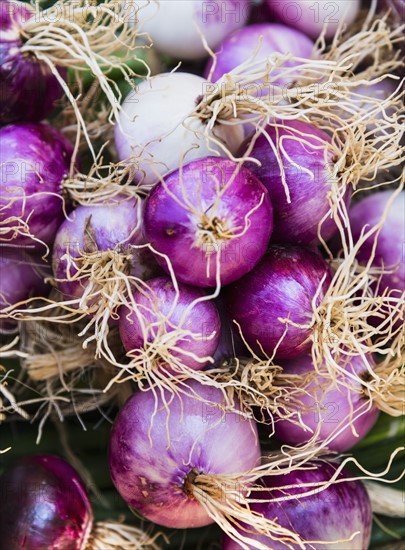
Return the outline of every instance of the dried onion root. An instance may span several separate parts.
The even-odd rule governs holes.
[[[122,403],[132,390],[126,385],[116,386],[107,393],[104,389],[114,372],[114,367],[105,358],[95,359],[96,347],[94,343],[84,349],[83,340],[77,334],[83,327],[85,323],[65,323],[51,320],[63,317],[63,309],[57,308],[51,311],[52,317],[42,321],[37,319],[20,322],[22,366],[31,383],[35,383],[35,390],[44,399],[33,415],[34,420],[40,419],[40,434],[46,418],[56,415],[61,420],[66,416],[76,414],[80,420],[80,415],[99,408],[112,401]],[[118,357],[120,351],[119,337],[116,330],[112,330],[109,336],[110,345]]]
[[[25,40],[21,52],[26,55],[34,55],[40,61],[47,65],[62,87],[74,110],[89,147],[93,151],[91,140],[86,131],[86,127],[81,113],[76,104],[76,100],[58,70],[61,66],[73,69],[78,76],[85,67],[91,70],[96,77],[111,107],[111,120],[118,115],[121,94],[115,82],[108,77],[108,72],[113,69],[119,70],[124,78],[131,84],[131,77],[136,76],[126,63],[130,56],[134,57],[136,35],[130,21],[131,6],[125,6],[111,0],[90,6],[86,0],[79,0],[73,4],[67,0],[59,0],[52,6],[42,11],[37,3],[35,15],[21,25],[21,33]],[[115,55],[124,50],[126,57]]]
[[[30,417],[28,414],[17,402],[13,394],[8,388],[7,378],[8,374],[7,371],[0,379],[0,423],[4,421],[6,417],[6,413],[14,412],[26,419]],[[10,343],[2,345],[0,349],[0,359],[7,358],[18,358],[24,357],[24,354],[16,348],[20,338],[17,335]],[[5,367],[0,364],[0,373],[6,371]],[[8,405],[4,404],[3,399],[8,400]]]

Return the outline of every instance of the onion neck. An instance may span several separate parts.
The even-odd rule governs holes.
[[[185,493],[187,497],[191,499],[195,499],[194,491],[193,488],[199,473],[194,467],[187,475],[184,481],[182,488],[183,492]]]

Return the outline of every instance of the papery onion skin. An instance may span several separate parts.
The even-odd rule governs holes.
[[[73,259],[79,259],[83,253],[99,252],[101,257],[101,252],[110,251],[119,260],[120,255],[131,254],[131,260],[127,267],[128,274],[143,278],[147,278],[156,267],[148,250],[134,249],[130,245],[144,245],[139,218],[138,199],[134,198],[128,199],[119,195],[100,205],[80,206],[74,210],[58,229],[54,244],[52,265],[58,288],[66,298],[81,298],[89,282],[84,278],[74,281],[67,281],[68,269],[67,259],[62,257],[68,252]],[[77,271],[72,265],[69,269],[70,276],[76,275]]]
[[[250,162],[245,165],[258,176],[269,192],[274,209],[274,228],[271,241],[278,244],[288,243],[308,245],[319,243],[318,232],[319,223],[326,216],[321,227],[322,238],[328,240],[337,230],[336,223],[330,215],[330,205],[328,197],[334,183],[332,175],[333,151],[327,149],[332,140],[326,133],[309,123],[298,121],[280,121],[274,126],[267,126],[266,131],[275,147],[279,147],[287,185],[290,195],[290,202],[288,202],[285,188],[283,184],[278,160],[265,135],[259,135],[250,156],[260,161],[261,167]],[[240,153],[244,152],[249,143],[249,138],[242,147]],[[350,200],[350,192],[349,187],[346,192],[346,203]],[[304,144],[296,139],[305,140]]]
[[[319,305],[331,282],[330,268],[317,251],[302,247],[286,247],[273,245],[254,269],[249,273],[226,289],[225,297],[229,316],[239,323],[243,335],[247,342],[256,352],[261,353],[263,348],[264,353],[271,357],[277,345],[276,358],[291,358],[306,353],[311,347],[310,339],[312,328],[300,328],[285,324],[280,319],[289,319],[295,323],[307,325],[311,322],[313,311],[312,301],[322,281],[322,286],[315,304]],[[280,341],[288,325],[288,329],[284,338]]]
[[[214,82],[218,81],[222,76],[248,60],[255,54],[253,58],[255,62],[263,60],[263,70],[267,59],[278,53],[287,53],[304,58],[310,58],[315,44],[304,34],[292,28],[278,24],[269,23],[250,25],[242,28],[227,36],[216,52],[216,64],[210,79]],[[283,86],[292,83],[295,75],[291,73],[289,81],[283,80],[276,81],[273,85]],[[264,86],[263,81],[259,81],[256,86],[249,87],[247,91],[255,91]],[[207,65],[204,76],[208,78],[213,62],[212,58]],[[292,67],[298,63],[293,61],[286,61],[282,67]]]
[[[176,347],[187,352],[191,352],[201,358],[212,356],[217,347],[220,336],[221,325],[218,312],[213,301],[207,301],[194,305],[185,319],[182,318],[186,309],[194,302],[206,294],[201,290],[180,283],[178,296],[170,278],[165,276],[148,280],[148,288],[133,292],[133,300],[139,310],[144,327],[153,329],[147,331],[148,341],[153,341],[160,332],[159,328],[156,324],[168,315],[168,320],[165,324],[165,329],[168,333],[178,328],[194,333],[196,337],[186,336],[173,343]],[[119,312],[120,317],[119,325],[121,340],[127,352],[144,347],[144,339],[142,326],[135,311],[123,306]],[[187,355],[178,350],[174,350],[170,353],[179,359],[181,363],[195,370],[201,370],[206,364]],[[150,326],[155,322],[155,329]],[[156,313],[157,309],[162,316]],[[166,369],[168,365],[164,365]]]
[[[377,267],[384,266],[387,270],[394,269],[393,273],[384,274],[378,286],[378,294],[381,295],[387,289],[392,290],[396,289],[402,292],[405,290],[405,266],[403,253],[405,229],[405,192],[402,191],[394,200],[378,236],[373,265]],[[350,225],[354,241],[357,241],[363,228],[367,231],[380,222],[392,192],[387,190],[369,195],[353,205],[349,212]],[[365,264],[369,261],[374,243],[374,234],[362,245],[357,255],[358,262]]]
[[[326,550],[333,548],[340,550],[356,550],[368,548],[371,536],[372,518],[371,504],[366,490],[361,481],[347,481],[335,483],[311,496],[299,496],[307,491],[315,489],[304,484],[328,482],[335,473],[338,465],[323,461],[313,463],[311,469],[297,470],[287,474],[266,477],[261,482],[269,491],[257,491],[256,498],[265,502],[251,504],[252,509],[270,519],[276,518],[280,525],[293,531],[300,535],[304,541],[318,541],[314,547],[318,550]],[[253,539],[269,545],[272,550],[286,550],[286,545],[257,534]],[[242,546],[225,536],[221,550],[240,550]],[[343,479],[353,477],[349,471],[344,469],[337,478]],[[271,498],[282,498],[293,494],[296,498],[272,503]],[[281,489],[291,485],[296,487]],[[360,532],[349,541],[356,532]],[[334,541],[341,541],[334,544],[329,544]]]
[[[373,405],[367,406],[369,400],[360,381],[353,380],[349,378],[350,373],[360,378],[368,374],[367,369],[361,356],[352,357],[346,366],[342,365],[349,375],[336,374],[340,384],[331,386],[332,382],[330,376],[315,375],[314,380],[308,385],[303,382],[307,375],[314,372],[313,362],[309,355],[305,355],[282,363],[283,371],[287,374],[297,375],[302,382],[297,382],[298,387],[302,387],[307,393],[299,396],[299,400],[303,407],[296,411],[300,413],[304,424],[312,431],[306,430],[294,423],[286,419],[275,418],[274,428],[276,437],[284,443],[296,445],[309,441],[319,426],[320,430],[316,441],[323,442],[329,438],[328,449],[338,452],[344,452],[363,439],[372,428],[377,420],[380,411]],[[372,357],[366,359],[372,364]],[[329,436],[339,431],[338,435]]]
[[[112,478],[117,489],[126,502],[140,514],[160,525],[176,528],[184,528],[204,526],[213,522],[200,503],[186,495],[182,488],[187,475],[194,469],[207,474],[229,474],[242,473],[259,464],[260,452],[256,426],[249,420],[245,420],[233,411],[224,413],[215,405],[223,403],[223,396],[219,389],[193,381],[187,381],[188,391],[196,393],[197,399],[182,394],[174,396],[172,401],[168,392],[163,393],[170,412],[165,407],[161,394],[157,392],[155,404],[155,392],[137,392],[124,405],[114,423],[109,443],[109,461]],[[150,428],[151,445],[148,434]]]
[[[22,548],[29,550],[55,549],[72,550],[83,550],[92,525],[92,515],[90,503],[84,484],[78,474],[69,464],[59,457],[50,455],[25,456],[17,461],[0,477],[0,530],[1,534],[0,550],[18,550]]]
[[[142,0],[136,4],[140,8],[138,16],[140,22],[139,30],[148,33],[157,51],[184,60],[196,60],[208,57],[208,51],[204,46],[201,34],[203,35],[211,49],[216,48],[223,38],[246,23],[250,12],[251,4],[250,0],[226,0],[207,2],[200,0],[172,0],[168,2],[162,2],[158,5]]]
[[[115,144],[119,159],[123,161],[133,158],[132,162],[140,168],[136,178],[149,185],[157,182],[159,177],[174,169],[197,158],[205,157],[216,153],[225,157],[223,150],[213,142],[208,142],[203,135],[207,126],[199,119],[190,117],[197,105],[212,85],[202,78],[193,74],[176,72],[157,75],[139,84],[136,90],[128,94],[122,105],[123,111],[115,128]],[[211,133],[233,153],[237,151],[244,137],[242,124],[234,125],[216,125]]]
[[[39,258],[30,257],[24,250],[0,246],[0,315],[4,308],[34,296],[46,296],[49,291],[49,286],[44,280],[46,276],[50,276],[48,266]],[[11,319],[4,319],[0,318],[0,333],[14,332],[17,327],[17,322]]]
[[[57,229],[64,219],[62,187],[63,178],[68,174],[73,151],[73,147],[60,132],[46,124],[20,123],[13,125],[9,125],[0,129],[0,139],[1,143],[0,154],[0,224],[10,217],[18,217],[28,224],[30,233],[36,238],[48,245],[52,243]],[[33,246],[36,242],[26,234],[20,234],[14,235],[11,230],[2,234],[2,239],[12,239],[12,244],[20,246]]]
[[[317,39],[321,33],[326,23],[328,23],[325,32],[325,37],[330,39],[334,36],[339,26],[343,21],[346,29],[355,21],[361,6],[361,0],[336,0],[333,2],[326,0],[319,0],[315,3],[310,0],[298,0],[290,2],[286,2],[277,0],[266,0],[271,14],[286,25],[300,30],[313,39]]]
[[[168,256],[178,280],[189,285],[204,287],[215,287],[217,282],[217,258],[220,245],[220,284],[225,285],[241,277],[255,266],[265,252],[272,230],[272,205],[266,189],[258,179],[246,168],[241,167],[235,176],[237,164],[227,159],[208,157],[190,163],[166,176],[163,183],[158,183],[146,199],[143,228],[147,241],[151,243],[155,250]],[[197,242],[203,215],[214,216],[226,227],[232,225],[234,238],[226,239],[217,239],[217,244]],[[192,214],[184,203],[184,195],[199,214]],[[167,262],[158,256],[157,261],[167,270]],[[227,188],[219,194],[218,184]],[[215,212],[213,205],[216,200]],[[207,265],[209,259],[209,270]]]
[[[63,96],[63,90],[57,79],[51,72],[48,66],[31,55],[24,54],[20,51],[23,44],[23,36],[21,32],[25,22],[35,15],[33,8],[28,3],[4,0],[0,4],[0,78],[1,82],[0,101],[0,125],[21,121],[40,121],[49,115],[53,110],[55,102]],[[67,75],[65,68],[57,68],[61,76],[64,80]]]

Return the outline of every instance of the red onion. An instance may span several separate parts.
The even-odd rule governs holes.
[[[90,502],[84,484],[75,470],[61,458],[49,455],[38,455],[24,458],[15,463],[0,479],[1,494],[2,498],[0,504],[1,510],[0,517],[1,549],[28,548],[34,550],[48,548],[62,548],[68,550],[80,550],[85,547],[92,527],[92,515]]]
[[[347,374],[343,375],[337,375],[334,382],[326,372],[323,376],[314,370],[312,359],[308,354],[283,363],[283,369],[287,375],[297,375],[297,391],[294,402],[296,407],[298,402],[301,407],[295,411],[300,414],[303,422],[308,429],[304,430],[298,423],[287,419],[276,418],[274,426],[276,436],[283,442],[293,445],[298,445],[310,440],[319,427],[316,441],[323,442],[327,441],[327,447],[333,451],[342,452],[348,450],[366,436],[376,422],[379,412],[378,407],[371,403],[361,380],[369,380],[368,370],[361,356],[348,358],[348,364],[343,364],[343,357],[341,363]],[[373,364],[372,358],[368,358],[368,362]]]
[[[259,502],[251,506],[255,511],[269,518],[277,517],[280,524],[299,534],[304,541],[308,541],[308,548],[311,540],[316,550],[327,550],[332,547],[341,550],[356,550],[368,548],[371,536],[372,518],[372,508],[366,489],[360,481],[349,480],[352,476],[349,471],[342,469],[335,482],[325,488],[320,489],[324,483],[329,481],[336,473],[337,465],[331,462],[321,461],[312,464],[312,468],[308,464],[308,469],[298,469],[290,473],[263,478],[262,484],[267,490],[254,493]],[[285,550],[288,546],[281,541],[276,541],[259,535],[252,537],[273,550]],[[241,550],[241,546],[226,536],[221,549],[226,550]],[[304,494],[316,488],[314,494],[306,496]],[[310,484],[321,484],[318,489]]]
[[[224,156],[224,149],[228,149],[234,154],[243,141],[244,135],[242,126],[217,124],[209,131],[204,120],[191,116],[210,84],[202,78],[193,74],[174,72],[155,76],[141,83],[135,91],[129,93],[123,103],[119,123],[115,127],[115,144],[119,158],[123,161],[132,158],[140,170],[139,176],[145,184],[155,184],[161,176],[194,159],[205,157],[214,153]]]
[[[387,270],[394,270],[382,276],[378,289],[379,296],[387,289],[405,292],[405,270],[403,252],[405,229],[405,194],[403,190],[394,200],[389,209],[381,230],[378,236],[373,265],[377,267],[383,267]],[[381,222],[385,210],[392,195],[392,191],[382,191],[368,196],[352,206],[349,212],[350,226],[354,241],[357,241],[363,229],[366,231]],[[370,237],[362,246],[357,255],[358,260],[364,264],[369,261],[374,243],[374,237]]]
[[[3,309],[34,296],[43,295],[48,292],[48,286],[43,280],[48,275],[45,263],[38,259],[31,257],[23,250],[1,246],[0,251],[0,333],[11,332],[16,331],[17,323],[13,320],[5,318],[1,318]]]
[[[216,52],[216,63],[210,79],[214,82],[218,81],[222,76],[251,58],[256,62],[263,60],[263,65],[275,54],[280,53],[284,54],[288,53],[303,58],[310,58],[314,45],[312,41],[304,34],[294,29],[278,24],[269,23],[250,25],[242,28],[227,36]],[[208,78],[213,65],[212,58],[205,69],[205,77]],[[295,79],[292,71],[290,81],[280,80],[277,85],[282,86],[289,84]],[[283,64],[283,68],[292,67],[298,63],[293,61],[287,61]],[[263,81],[256,83],[256,87],[264,86]]]
[[[137,198],[128,199],[118,196],[103,204],[90,206],[80,206],[73,211],[69,219],[65,220],[58,230],[55,240],[53,252],[53,269],[58,288],[67,299],[81,299],[88,291],[91,285],[94,293],[100,292],[97,282],[97,277],[102,275],[97,272],[97,268],[92,270],[90,266],[98,263],[101,270],[110,261],[112,265],[111,271],[105,278],[113,276],[114,266],[128,274],[137,277],[146,277],[149,272],[149,267],[143,261],[142,250],[135,247],[144,244],[140,228],[139,205]],[[87,268],[85,273],[79,273],[85,263]]]
[[[0,208],[0,232],[2,240],[8,241],[12,240],[13,245],[24,246],[32,245],[39,241],[47,245],[52,243],[57,229],[64,217],[63,209],[62,180],[68,173],[73,149],[69,142],[56,129],[44,124],[22,123],[0,128],[0,183],[1,187]]]
[[[222,475],[244,472],[257,465],[260,457],[260,449],[255,425],[250,421],[244,420],[235,412],[224,412],[221,408],[223,397],[222,391],[190,380],[188,395],[170,397],[167,393],[157,395],[155,400],[154,392],[138,392],[129,399],[114,422],[109,445],[109,463],[113,481],[120,494],[131,507],[147,518],[161,525],[177,528],[205,526],[214,521],[198,498],[193,497],[192,486],[198,475]]]
[[[90,550],[94,549],[113,550],[117,548],[143,548],[153,550],[159,550],[153,538],[143,533],[139,529],[112,522],[103,522],[94,525],[90,500],[83,482],[77,472],[60,457],[49,455],[26,456],[16,461],[0,478],[0,493],[2,497],[0,504],[0,529],[1,535],[0,546],[2,550],[15,550],[23,548],[31,550],[55,549],[66,550]]]
[[[177,291],[169,277],[160,277],[149,280],[146,287],[133,293],[134,308],[123,307],[120,311],[119,329],[122,342],[127,352],[142,348],[149,343],[154,344],[159,343],[160,338],[165,339],[162,345],[170,347],[170,357],[180,361],[183,365],[196,370],[202,369],[207,361],[203,359],[212,356],[218,345],[220,333],[220,320],[218,312],[212,301],[200,301],[205,297],[205,293],[201,290],[180,284]],[[167,337],[172,331],[179,335],[178,339],[167,342]],[[171,363],[163,365],[166,369],[171,367]]]
[[[248,162],[247,167],[261,180],[269,192],[274,209],[274,228],[271,241],[276,243],[309,244],[319,243],[318,226],[322,222],[320,230],[322,236],[326,241],[338,230],[331,213],[331,207],[328,198],[335,184],[332,174],[333,153],[330,145],[332,140],[325,132],[308,123],[297,121],[284,121],[265,128],[267,135],[261,134],[254,144],[251,156],[260,161],[261,166]],[[284,171],[286,189],[283,183],[280,162]],[[350,191],[347,187],[346,202],[350,199]],[[241,155],[249,144],[248,140],[242,148]]]
[[[23,53],[21,49],[24,44],[23,24],[36,15],[33,7],[26,3],[15,1],[3,0],[0,5],[0,73],[1,85],[0,108],[0,125],[18,121],[38,121],[49,115],[52,111],[56,100],[62,96],[63,92],[62,88],[47,64],[32,56]],[[66,78],[67,70],[58,68],[62,78]]]
[[[265,252],[272,230],[272,207],[267,191],[258,179],[247,169],[229,160],[209,157],[186,164],[183,169],[172,172],[156,185],[146,200],[144,215],[144,231],[147,239],[157,251],[168,256],[178,281],[201,287],[213,287],[220,281],[223,286],[236,280],[245,274],[255,266]],[[166,261],[158,255],[157,259],[164,269],[168,269]]]
[[[338,0],[331,2],[328,0],[319,0],[315,3],[309,0],[283,1],[279,0],[267,0],[270,12],[286,25],[300,30],[312,38],[317,39],[326,24],[325,37],[332,38],[335,34],[337,29],[343,22],[346,27],[351,25],[355,21],[361,6],[360,0]]]
[[[330,268],[317,252],[307,248],[293,247],[271,246],[257,266],[248,274],[227,289],[225,296],[230,317],[238,322],[244,337],[253,350],[264,353],[270,356],[276,351],[276,357],[283,358],[295,357],[303,354],[311,348],[311,338],[312,330],[310,326],[313,312],[313,302],[316,295],[315,306],[319,305],[331,282]],[[292,323],[309,326],[307,328],[300,328],[286,322],[287,318]]]
[[[204,46],[202,35],[211,49],[216,48],[223,38],[236,29],[244,25],[248,20],[251,4],[250,0],[215,0],[208,2],[201,0],[170,0],[170,2],[152,3],[143,0],[137,2],[139,25],[140,30],[149,34],[156,49],[162,53],[184,60],[190,59],[195,60],[206,57],[209,53]]]

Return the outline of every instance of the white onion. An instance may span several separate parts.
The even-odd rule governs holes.
[[[138,0],[134,3],[140,10],[138,16],[139,28],[144,32],[148,33],[153,42],[155,48],[161,52],[180,59],[194,60],[207,57],[208,53],[204,47],[201,33],[203,34],[210,48],[216,48],[226,36],[246,23],[249,15],[251,2],[247,0],[163,0],[159,2],[144,0]]]
[[[198,118],[189,118],[200,98],[206,91],[206,86],[213,86],[199,76],[178,72],[158,75],[141,83],[136,91],[131,92],[124,101],[119,123],[115,131],[115,143],[120,161],[133,157],[135,163],[137,157],[142,158],[138,168],[146,174],[143,183],[148,184],[156,183],[158,177],[192,160],[216,154],[221,156],[225,155],[219,146],[204,138],[202,134],[207,128]],[[213,131],[215,138],[220,139],[232,153],[236,152],[243,140],[243,125],[223,125],[217,124]]]

